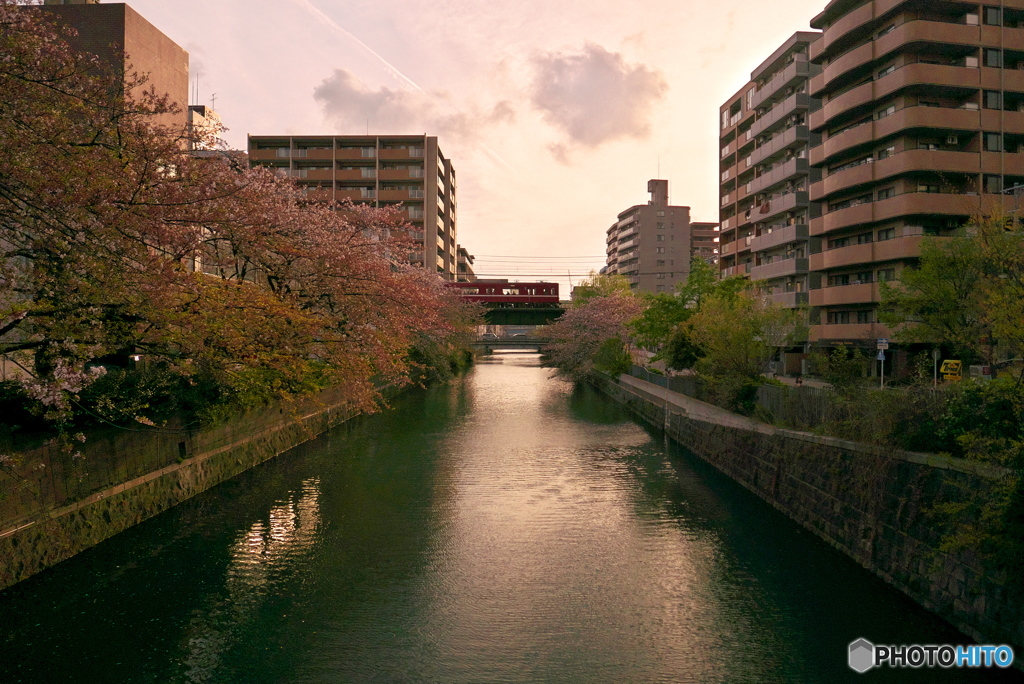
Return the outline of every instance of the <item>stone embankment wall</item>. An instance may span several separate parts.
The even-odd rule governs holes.
[[[225,424],[201,430],[184,428],[117,430],[91,435],[81,446],[81,455],[73,455],[53,445],[18,454],[18,468],[5,467],[0,484],[0,590],[10,586],[37,573],[350,419],[355,413],[344,403],[342,390],[329,390],[315,397],[277,404],[240,415]]]
[[[936,509],[937,504],[984,500],[997,494],[1010,471],[973,461],[889,449],[772,427],[626,375],[617,381],[598,380],[599,388],[653,425],[661,428],[691,451],[878,576],[981,643],[1009,643],[1020,652],[1024,644],[1024,600],[1018,582],[1008,583],[1006,573],[987,571],[970,551],[941,552],[942,534],[949,530],[950,518]]]

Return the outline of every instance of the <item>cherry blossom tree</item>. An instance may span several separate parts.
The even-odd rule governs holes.
[[[249,169],[227,155],[198,158],[188,154],[190,133],[156,123],[175,107],[145,84],[145,76],[110,72],[96,58],[73,51],[41,13],[0,0],[0,137],[6,146],[0,158],[0,354],[22,365],[29,395],[59,415],[97,375],[94,360],[135,353],[191,382],[198,377],[211,378],[226,396],[269,397],[331,385],[344,385],[354,406],[372,408],[379,384],[406,381],[409,348],[426,340],[451,341],[464,321],[466,311],[443,292],[439,277],[407,264],[406,227],[396,210],[309,202],[294,184],[263,169]]]

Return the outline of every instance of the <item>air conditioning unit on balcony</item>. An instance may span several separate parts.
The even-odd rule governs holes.
[[[946,139],[946,145],[957,145],[959,141],[957,135],[948,135]]]

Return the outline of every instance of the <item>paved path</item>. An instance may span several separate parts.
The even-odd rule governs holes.
[[[630,386],[649,395],[656,397],[676,409],[680,413],[692,418],[722,425],[760,432],[767,434],[775,434],[775,427],[747,417],[736,414],[724,409],[628,375],[623,374],[618,378],[621,384]]]

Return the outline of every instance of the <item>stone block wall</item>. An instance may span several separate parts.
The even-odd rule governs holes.
[[[743,426],[736,420],[715,419],[716,408],[678,394],[668,399],[664,389],[600,380],[597,386],[651,424],[663,429],[683,446],[893,586],[981,643],[1008,643],[1019,651],[1024,645],[1024,600],[1018,580],[1010,582],[1006,572],[987,569],[971,551],[946,552],[939,548],[951,521],[935,509],[939,503],[982,502],[996,495],[1011,473],[1004,469],[961,459],[887,449],[763,425]]]
[[[204,429],[173,428],[97,433],[82,444],[80,458],[51,445],[18,455],[23,464],[18,471],[9,472],[0,492],[0,590],[35,574],[350,419],[355,413],[344,403],[342,390],[328,390],[315,397],[288,402],[281,402],[240,415],[224,424]]]

